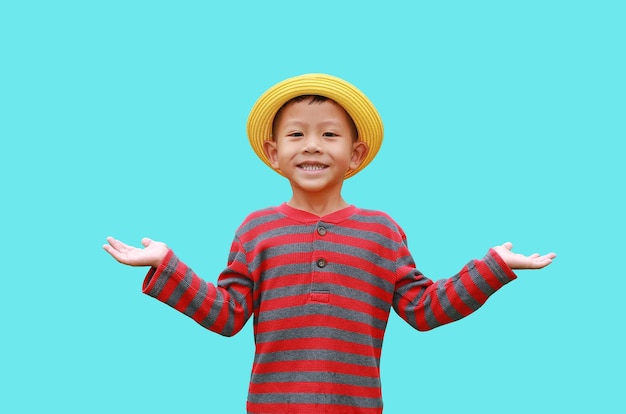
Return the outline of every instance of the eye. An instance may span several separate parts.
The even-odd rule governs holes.
[[[339,136],[339,135],[333,132],[328,131],[322,134],[324,135],[322,136],[327,137],[335,137]]]
[[[303,133],[298,131],[294,131],[296,132],[292,132],[288,134],[287,135],[287,136],[292,137],[302,137],[303,135]]]

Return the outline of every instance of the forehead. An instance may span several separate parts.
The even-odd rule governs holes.
[[[292,118],[306,116],[322,116],[326,118],[336,118],[341,121],[344,121],[352,125],[353,121],[349,115],[341,105],[331,99],[320,96],[306,96],[295,98],[289,101],[282,106],[277,113],[274,119],[274,127],[288,118]]]

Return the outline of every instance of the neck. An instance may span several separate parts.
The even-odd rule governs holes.
[[[333,213],[349,206],[347,202],[342,198],[340,194],[334,197],[323,196],[319,196],[308,194],[305,196],[299,196],[294,193],[293,197],[286,203],[290,206],[299,210],[303,210],[320,217]]]

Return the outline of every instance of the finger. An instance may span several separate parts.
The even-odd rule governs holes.
[[[123,260],[124,255],[110,245],[104,245],[103,248],[117,261],[121,263],[125,263]]]
[[[106,239],[109,244],[106,244],[103,246],[105,250],[111,253],[112,250],[118,250],[119,247],[121,242],[110,236],[106,238]]]
[[[539,258],[538,258],[533,261],[533,268],[538,269],[540,269],[547,266],[552,263],[552,259],[549,257],[543,256]]]
[[[513,246],[514,245],[510,242],[505,242],[502,246],[508,250],[512,250]]]
[[[112,237],[107,238],[107,239],[112,247],[117,250],[120,251],[126,251],[132,249],[132,246],[130,246]]]
[[[120,244],[121,242],[118,240],[110,236],[109,235],[106,239],[110,246],[113,246],[115,249],[115,246]]]
[[[530,259],[535,259],[541,256],[537,253],[535,253],[529,256]]]
[[[147,247],[151,242],[152,244],[152,240],[149,238],[146,237],[142,239],[141,242],[144,247]]]

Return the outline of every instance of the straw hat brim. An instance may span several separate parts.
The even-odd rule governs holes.
[[[344,178],[351,177],[367,166],[375,157],[381,146],[384,133],[381,117],[375,107],[365,94],[351,84],[340,78],[325,74],[306,74],[284,80],[267,90],[255,103],[249,115],[247,126],[247,133],[251,146],[259,158],[266,164],[271,167],[270,162],[264,150],[264,141],[272,139],[272,124],[279,109],[288,101],[294,98],[305,95],[318,95],[331,99],[343,107],[355,123],[358,134],[358,140],[366,143],[369,149],[365,157],[357,169],[348,171]]]

